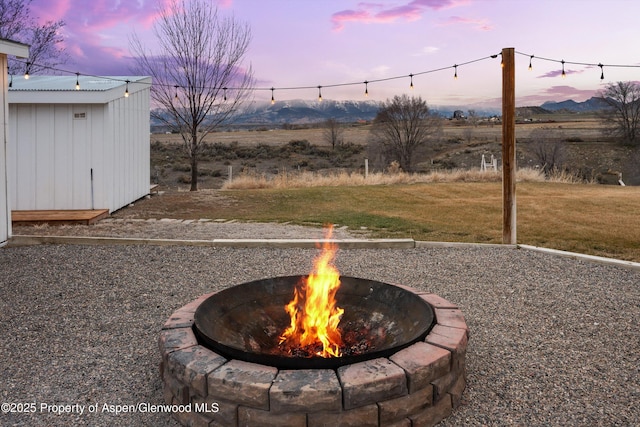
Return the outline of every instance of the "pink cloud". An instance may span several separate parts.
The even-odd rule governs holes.
[[[557,69],[559,70],[554,70],[546,73],[542,75],[538,76],[538,78],[553,78],[562,76],[562,69]],[[564,68],[565,75],[575,74],[579,74],[583,72],[583,70],[571,70]]]
[[[420,19],[423,14],[427,9],[438,10],[454,7],[468,2],[465,0],[414,0],[402,5],[388,8],[384,5],[380,3],[359,3],[356,10],[346,10],[334,13],[331,18],[334,30],[339,31],[343,29],[346,23],[351,22],[374,23],[389,23],[399,20],[414,21]]]
[[[472,25],[477,29],[483,31],[488,31],[493,30],[494,27],[485,19],[478,19],[468,18],[457,16],[452,16],[440,24],[444,26],[453,25]]]

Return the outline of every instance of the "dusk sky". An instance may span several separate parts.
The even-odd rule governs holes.
[[[364,97],[365,84],[322,89],[323,99],[368,99],[381,101],[398,94],[420,95],[431,105],[471,105],[475,103],[499,103],[501,92],[500,57],[485,59],[501,52],[502,48],[511,47],[523,54],[516,54],[516,93],[518,105],[538,105],[547,100],[586,100],[612,81],[640,80],[640,27],[637,23],[640,12],[640,1],[632,0],[326,0],[211,0],[222,12],[250,25],[253,41],[246,59],[253,68],[257,88],[275,87],[275,99],[317,99],[318,89],[282,90],[278,88],[354,83],[402,76],[406,77],[368,85],[369,97]],[[65,20],[64,34],[71,61],[60,68],[81,74],[112,75],[130,75],[129,37],[135,30],[149,48],[154,46],[152,27],[159,6],[168,0],[32,0],[33,14],[43,20]],[[257,90],[255,100],[270,98],[271,92]],[[567,63],[604,64],[604,80],[600,79],[601,67]],[[539,59],[565,60],[565,78],[560,77],[562,63]],[[454,65],[483,59],[457,68],[458,79],[454,79]],[[414,90],[409,90],[410,74],[414,74]],[[534,55],[532,72],[528,70],[530,55]],[[635,67],[610,67],[606,65],[626,65]]]

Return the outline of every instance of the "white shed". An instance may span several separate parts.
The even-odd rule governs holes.
[[[21,76],[13,76],[9,94],[9,143],[8,158],[10,202],[12,210],[73,210],[106,209],[112,212],[148,194],[150,186],[150,77],[130,76],[97,77],[87,76],[30,76],[29,80]]]
[[[30,48],[26,45],[5,39],[0,39],[0,81],[1,85],[0,94],[0,116],[2,123],[2,143],[0,147],[0,246],[5,245],[11,234],[11,210],[8,193],[8,162],[7,158],[8,140],[8,96],[7,92],[9,83],[9,77],[7,73],[7,55],[23,57],[28,57]]]

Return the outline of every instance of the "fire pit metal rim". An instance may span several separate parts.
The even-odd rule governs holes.
[[[219,311],[220,301],[237,302],[234,298],[247,293],[252,297],[251,292],[259,289],[266,290],[266,294],[259,297],[264,299],[274,297],[273,293],[282,294],[283,288],[287,297],[292,296],[295,284],[307,275],[294,275],[290,276],[279,276],[242,283],[215,293],[202,301],[195,311],[193,327],[194,333],[200,343],[225,357],[285,369],[335,369],[342,366],[376,358],[387,357],[419,341],[423,341],[435,323],[435,314],[432,306],[416,294],[408,291],[402,287],[378,281],[347,276],[341,276],[342,285],[336,298],[353,296],[354,292],[365,299],[375,292],[387,295],[391,293],[399,296],[410,303],[412,307],[420,308],[420,318],[416,323],[418,329],[410,331],[410,337],[403,337],[403,341],[392,346],[379,349],[374,349],[363,354],[343,356],[338,358],[310,357],[306,358],[285,356],[253,351],[245,347],[222,342],[215,338],[221,335],[217,324],[212,331],[211,321],[207,317],[207,313],[213,305]],[[226,307],[225,309],[233,310],[243,306],[240,302],[233,307]]]

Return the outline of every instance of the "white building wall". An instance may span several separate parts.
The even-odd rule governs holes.
[[[7,90],[8,86],[7,71],[7,57],[4,53],[0,53],[0,120],[2,124],[0,143],[0,246],[5,245],[11,233],[11,219],[8,195],[8,190],[7,151],[7,145],[8,136],[7,131],[8,125]]]
[[[11,210],[26,210],[107,209],[111,212],[127,205],[149,193],[150,161],[149,130],[149,85],[144,85],[141,90],[131,91],[129,98],[120,97],[103,104],[11,104],[9,110],[10,133],[9,166]]]

